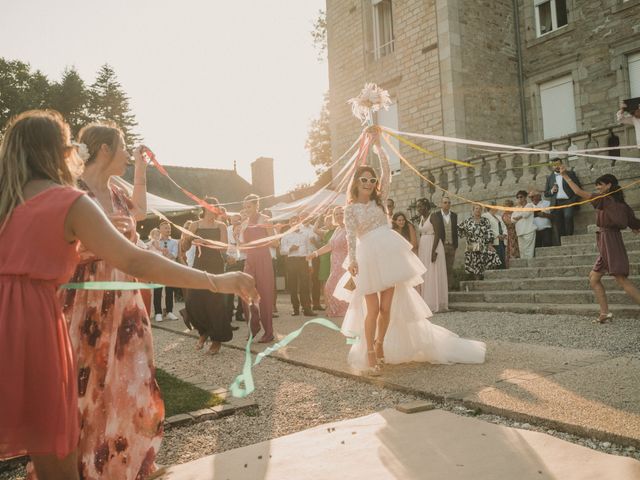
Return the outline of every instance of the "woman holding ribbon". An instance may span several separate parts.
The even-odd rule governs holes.
[[[185,310],[181,312],[187,325],[195,328],[199,334],[199,339],[196,346],[198,350],[202,349],[207,340],[212,340],[208,353],[214,355],[218,353],[221,347],[221,343],[230,341],[233,336],[231,324],[231,314],[226,307],[226,297],[222,294],[201,290],[185,290]],[[219,213],[208,209],[204,209],[200,220],[192,222],[189,229],[193,234],[204,239],[216,242],[220,242],[226,246],[216,248],[204,245],[200,239],[191,240],[198,250],[194,260],[193,268],[215,274],[219,274],[224,272],[226,254],[226,247],[228,240],[226,224],[219,220]],[[204,200],[215,208],[218,208],[219,201],[214,197],[208,197]],[[189,237],[185,242],[185,247],[190,248]]]
[[[73,187],[83,166],[77,151],[71,144],[69,127],[57,112],[30,110],[10,120],[0,146],[0,260],[0,379],[0,459],[24,455],[31,455],[31,471],[42,479],[116,478],[123,479],[146,478],[154,469],[155,448],[162,430],[162,403],[155,378],[147,375],[146,356],[150,353],[140,341],[149,322],[139,296],[123,309],[118,329],[107,324],[124,290],[114,291],[91,301],[77,333],[86,340],[83,361],[78,369],[57,288],[71,276],[79,260],[78,241],[84,245],[82,276],[76,270],[76,279],[105,270],[98,262],[154,282],[184,287],[226,292],[241,292],[246,299],[257,297],[252,279],[241,274],[213,276],[184,267],[134,245],[128,223],[119,216],[108,217],[96,200]],[[92,411],[93,415],[78,414],[78,396],[85,396],[91,390],[96,396],[83,404],[83,409],[91,408],[91,402],[100,403],[108,412]],[[120,368],[105,370],[99,356],[115,357]],[[67,295],[71,305],[87,299],[86,290]],[[119,137],[113,161],[122,157]],[[151,403],[152,419],[145,415],[146,401]],[[121,205],[112,195],[112,212]],[[90,454],[86,444],[99,439]],[[102,153],[111,152],[111,143],[107,141]],[[87,260],[87,252],[93,252],[96,261]],[[138,357],[132,357],[132,347],[138,348]]]
[[[379,375],[384,363],[401,363],[413,361],[425,361],[433,363],[480,363],[484,361],[486,346],[481,342],[462,339],[452,332],[429,322],[430,310],[414,287],[422,283],[425,267],[412,250],[412,245],[390,227],[383,207],[388,196],[390,181],[389,162],[379,143],[378,132],[369,131],[366,135],[371,135],[381,164],[381,178],[371,166],[365,165],[357,168],[348,190],[348,203],[345,209],[345,222],[348,246],[348,273],[335,291],[335,296],[349,301],[349,307],[342,327],[343,333],[350,336],[357,335],[361,338],[349,351],[348,362],[355,369],[370,375]],[[349,282],[348,274],[352,276],[353,282]]]
[[[341,317],[345,315],[348,307],[347,303],[334,297],[334,293],[339,281],[345,275],[345,270],[343,265],[346,258],[348,250],[344,220],[344,207],[336,206],[333,211],[333,233],[328,241],[328,243],[312,253],[307,259],[308,260],[330,253],[330,271],[329,276],[325,284],[324,293],[326,305],[326,313],[328,317]]]
[[[262,328],[264,332],[258,343],[271,343],[274,339],[272,323],[275,286],[275,279],[273,269],[273,263],[270,248],[276,241],[261,241],[262,239],[275,235],[275,229],[269,224],[270,218],[259,212],[259,197],[253,193],[244,198],[243,209],[247,219],[241,224],[240,238],[241,244],[250,244],[246,252],[246,256],[244,272],[248,273],[255,279],[257,289],[260,295],[259,309],[253,305],[243,304],[245,318],[250,323],[251,334],[255,338]]]
[[[596,237],[599,255],[589,276],[590,283],[600,307],[600,314],[594,323],[607,323],[612,321],[613,315],[609,310],[606,292],[601,280],[604,275],[609,274],[613,276],[617,283],[632,299],[636,304],[640,304],[640,291],[628,278],[630,270],[629,260],[621,232],[629,227],[636,234],[640,233],[640,221],[626,202],[617,178],[611,174],[605,174],[596,179],[595,184],[597,194],[591,194],[585,191],[571,179],[565,166],[561,165],[559,172],[575,193],[585,200],[590,200],[596,212],[596,223],[598,230]]]

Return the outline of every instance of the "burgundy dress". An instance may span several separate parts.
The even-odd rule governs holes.
[[[249,320],[252,334],[255,338],[262,326],[265,340],[273,337],[272,319],[274,299],[275,281],[271,254],[269,246],[256,247],[246,251],[246,256],[244,272],[250,274],[255,280],[257,290],[260,296],[259,310],[254,307],[250,308],[244,301],[243,306],[245,318]],[[248,243],[269,236],[267,229],[261,226],[249,224],[243,232],[243,242]]]
[[[632,209],[625,203],[619,202],[610,196],[592,201],[592,205],[596,210],[596,224],[599,228],[596,239],[599,253],[592,271],[600,273],[607,273],[618,276],[629,276],[629,262],[621,231],[630,228],[634,230],[640,229],[640,221],[636,218]]]

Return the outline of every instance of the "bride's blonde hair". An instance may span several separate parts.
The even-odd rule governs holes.
[[[71,144],[70,129],[60,113],[50,110],[32,110],[20,114],[12,118],[8,123],[0,145],[0,231],[6,223],[15,207],[24,201],[23,189],[26,183],[34,179],[50,180],[61,185],[75,186],[76,181],[82,172],[82,161]]]

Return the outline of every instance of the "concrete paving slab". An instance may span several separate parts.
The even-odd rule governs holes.
[[[160,478],[167,480],[275,480],[289,479],[304,480],[418,479],[477,480],[511,479],[526,480],[599,480],[603,479],[636,480],[640,477],[640,462],[629,458],[609,455],[569,443],[545,434],[496,425],[438,410],[407,415],[391,409],[367,416],[324,425],[294,434],[171,467]]]

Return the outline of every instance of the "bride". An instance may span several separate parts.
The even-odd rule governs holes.
[[[341,329],[345,335],[359,335],[360,341],[353,345],[347,358],[351,367],[368,375],[380,375],[383,363],[395,364],[414,361],[438,364],[465,363],[484,363],[486,347],[483,342],[458,338],[456,334],[429,322],[430,310],[414,287],[422,282],[426,269],[417,256],[413,254],[411,244],[390,228],[383,207],[388,196],[390,176],[388,159],[377,138],[375,150],[380,160],[382,174],[380,178],[371,166],[365,165],[357,168],[349,187],[345,218],[349,254],[347,259],[348,271],[338,285],[333,295],[350,303]],[[350,275],[355,281],[355,289],[350,281]]]

